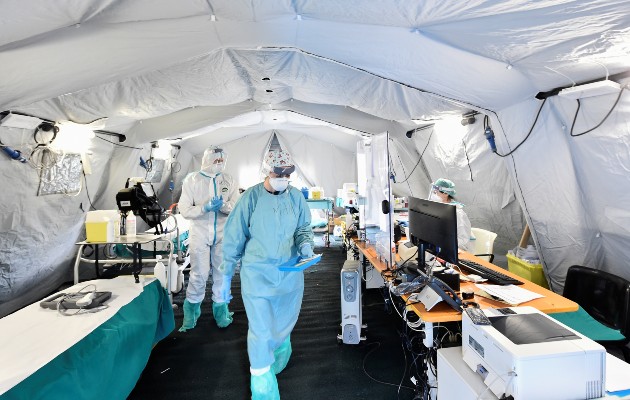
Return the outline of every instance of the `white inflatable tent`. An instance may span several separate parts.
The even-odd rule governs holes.
[[[56,0],[3,1],[0,16],[0,111],[37,117],[45,121],[87,123],[98,134],[69,137],[72,144],[82,142],[91,168],[77,197],[61,194],[37,195],[46,165],[36,157],[48,141],[31,129],[0,125],[1,145],[20,151],[30,162],[21,164],[0,153],[0,317],[37,300],[70,279],[76,241],[83,239],[83,223],[91,202],[98,210],[115,208],[115,194],[130,176],[143,176],[138,157],[149,158],[154,141],[167,139],[181,147],[175,151],[177,170],[166,170],[158,186],[165,206],[176,200],[184,174],[194,169],[206,145],[221,145],[229,151],[228,169],[247,187],[257,181],[260,161],[273,135],[294,155],[305,183],[322,186],[330,196],[345,182],[356,181],[356,141],[385,132],[390,133],[396,195],[426,196],[430,181],[446,176],[456,183],[473,225],[498,232],[501,251],[516,245],[527,221],[552,288],[561,292],[567,268],[574,264],[588,265],[630,278],[630,150],[630,98],[627,87],[630,68],[630,2],[624,0],[399,1],[271,0],[246,2],[226,0]],[[577,99],[558,95],[559,89],[607,79],[620,84],[619,91]],[[495,132],[498,155],[492,152],[484,136],[484,124]],[[475,116],[476,123],[461,126],[462,115]],[[175,192],[167,191],[170,177],[176,182]]]

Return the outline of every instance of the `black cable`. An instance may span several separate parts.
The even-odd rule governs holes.
[[[378,345],[374,349],[370,350],[364,357],[362,365],[363,371],[366,376],[372,380],[378,383],[382,384],[396,387],[400,388],[404,388],[415,392],[414,388],[402,384],[402,380],[400,385],[387,382],[381,381],[371,376],[367,371],[365,365],[368,356],[373,352],[379,348],[381,344],[380,342],[373,342],[368,344],[368,346],[374,344]],[[405,366],[405,374],[406,372],[406,364]],[[406,360],[406,354],[405,357]]]
[[[594,130],[600,127],[608,118],[619,102],[625,87],[623,87],[620,91],[618,96],[613,105],[608,112],[604,118],[594,127],[578,134],[573,134],[573,130],[577,119],[578,113],[580,109],[581,104],[580,99],[577,99],[577,104],[578,104],[573,120],[570,131],[570,136],[575,137],[581,136]]]
[[[529,131],[523,140],[512,150],[506,154],[501,154],[497,152],[499,151],[494,151],[495,154],[501,157],[506,157],[514,153],[529,137],[533,131],[534,128],[544,106],[547,100],[547,98],[545,98],[542,103],[537,113],[534,121],[532,125],[531,126]]]
[[[83,178],[84,176],[85,189],[86,193],[90,206],[92,210],[96,210],[97,209],[93,206],[88,190],[88,185],[86,176],[85,172],[82,167]]]
[[[466,145],[464,140],[462,138],[463,147],[464,145],[464,150],[467,160],[467,164],[469,168],[470,173],[471,181],[474,181],[473,176],[472,170],[470,164],[470,160],[467,151]]]
[[[106,139],[99,136],[97,132],[95,132],[95,137],[109,143],[120,147],[134,149],[139,150],[143,150],[143,148],[134,147],[132,146],[122,145]]]
[[[406,179],[401,182],[397,182],[400,183],[405,183],[411,176],[415,170],[422,160],[422,158],[427,149],[431,139],[434,132],[434,130],[433,128],[429,137],[426,145],[419,157],[419,159],[418,161],[410,173],[406,178]]]

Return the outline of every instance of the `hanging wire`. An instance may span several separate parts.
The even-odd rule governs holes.
[[[422,158],[427,149],[429,145],[434,132],[433,128],[428,139],[425,147],[420,155],[418,160],[414,167],[407,177],[402,181],[397,183],[405,183],[411,176],[415,170],[422,160]]]
[[[570,131],[570,136],[575,137],[581,136],[594,130],[600,127],[608,118],[619,102],[622,95],[626,87],[622,87],[614,103],[606,115],[597,125],[592,128],[585,131],[577,134],[573,134],[573,132],[577,118],[581,105],[580,99],[577,99],[577,104],[578,104],[572,123]]]

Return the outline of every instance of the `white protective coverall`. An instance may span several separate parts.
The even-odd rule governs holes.
[[[218,267],[222,261],[222,249],[223,229],[228,215],[232,210],[238,196],[238,188],[236,183],[230,175],[221,173],[204,172],[204,162],[202,162],[202,171],[195,172],[188,175],[183,182],[182,194],[178,204],[181,215],[191,221],[189,246],[191,257],[191,269],[185,298],[192,303],[199,303],[204,299],[206,284],[212,268],[212,301],[220,303],[228,302],[230,299],[222,299],[220,290],[224,275],[218,271]],[[223,200],[223,204],[218,211],[205,211],[203,206],[219,195]]]

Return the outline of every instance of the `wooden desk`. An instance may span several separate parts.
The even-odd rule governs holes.
[[[544,297],[520,304],[518,306],[531,306],[547,314],[553,313],[578,311],[578,304],[566,298],[527,280],[519,276],[466,252],[462,252],[458,255],[461,259],[470,260],[478,263],[524,282],[521,287],[527,290],[543,295]],[[442,322],[461,321],[462,317],[460,313],[454,310],[444,302],[441,302],[434,306],[431,311],[427,311],[425,307],[422,303],[415,303],[408,305],[423,321],[437,323]],[[386,270],[385,264],[379,261],[373,247],[367,246],[365,242],[360,242],[355,239],[355,244],[372,265],[380,272]],[[508,306],[506,304],[479,296],[475,296],[474,301],[479,304],[481,308],[503,308]],[[461,281],[461,290],[470,289],[474,291],[478,291],[474,283],[470,282]],[[407,300],[408,296],[402,296],[403,300]]]

